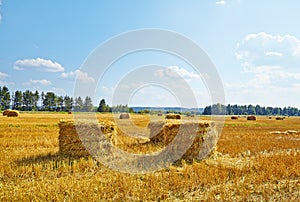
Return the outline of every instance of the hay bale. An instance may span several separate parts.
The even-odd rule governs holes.
[[[7,116],[7,114],[8,114],[10,110],[8,109],[3,112],[3,116]]]
[[[256,116],[247,116],[247,120],[256,121]]]
[[[204,121],[190,121],[172,120],[163,122],[161,121],[152,122],[147,126],[150,130],[150,142],[154,144],[162,144],[165,146],[169,145],[171,147],[171,150],[178,151],[183,151],[183,150],[187,143],[184,141],[190,140],[195,135],[191,145],[184,153],[179,160],[184,160],[190,162],[194,160],[201,160],[200,157],[205,155],[206,152],[212,152],[216,150],[216,142],[218,138],[214,122]],[[172,142],[176,137],[176,142],[180,142],[180,144],[172,144]],[[213,148],[213,150],[209,151],[210,148]],[[206,144],[204,146],[204,140]]]
[[[155,143],[158,143],[163,142],[164,138],[163,128],[165,123],[164,121],[153,121],[148,124],[148,129],[150,129],[150,136],[149,134],[150,142],[157,144]]]
[[[130,117],[128,113],[121,113],[119,117],[121,119],[129,119]]]
[[[167,114],[165,118],[168,119],[181,119],[181,115],[177,114]]]
[[[104,134],[106,138],[111,139],[117,131],[113,122],[102,122],[98,124],[85,122],[84,121],[76,123],[70,120],[68,121],[60,121],[58,125],[59,125],[59,152],[64,155],[80,157],[85,157],[90,155],[83,144],[82,139],[85,143],[85,145],[88,144],[90,148],[96,147],[99,142],[99,138],[101,134],[100,131]],[[77,130],[79,130],[81,135],[82,140],[78,135]]]
[[[7,113],[7,117],[18,117],[19,116],[19,112],[15,110],[11,110]]]
[[[86,148],[87,144],[90,150],[97,152],[99,148],[99,144],[103,145],[105,141],[115,146],[132,145],[140,144],[144,144],[150,141],[149,138],[141,137],[133,137],[125,135],[113,122],[109,121],[104,121],[97,124],[95,123],[90,123],[86,121],[78,121],[76,122],[68,120],[70,121],[63,121],[59,122],[59,152],[64,155],[70,156],[81,157],[86,157],[91,155]],[[102,137],[103,139],[99,139]]]
[[[238,120],[238,116],[231,116],[231,119],[234,120]]]

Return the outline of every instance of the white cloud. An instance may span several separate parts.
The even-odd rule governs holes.
[[[284,55],[282,53],[269,51],[270,52],[265,52],[263,53],[267,56],[274,56],[281,57]]]
[[[290,35],[273,35],[262,32],[255,34],[249,34],[245,36],[241,42],[237,43],[237,47],[235,52],[237,60],[240,61],[243,68],[242,75],[239,76],[244,80],[239,79],[225,83],[226,96],[230,103],[256,104],[278,106],[285,106],[289,105],[294,106],[299,106],[298,100],[300,99],[298,85],[300,82],[300,41],[297,37]]]
[[[52,85],[52,82],[48,80],[44,79],[40,80],[32,80],[32,79],[28,82],[24,83],[24,85],[29,86],[42,86],[40,85],[44,86],[47,86]]]
[[[14,82],[10,82],[5,80],[8,76],[9,78],[9,75],[5,73],[1,72],[0,73],[0,86],[5,86],[3,85],[9,86],[10,85],[14,85]]]
[[[159,76],[161,78],[165,77],[174,78],[194,79],[199,79],[200,77],[200,75],[195,73],[196,72],[191,72],[183,68],[180,68],[176,66],[170,66],[164,69],[161,69],[156,72],[157,76]]]
[[[30,83],[34,84],[47,85],[51,85],[52,84],[51,81],[44,79],[42,80],[30,80]]]
[[[217,0],[215,3],[215,4],[220,6],[229,5],[240,4],[242,0]]]
[[[169,69],[176,72],[178,74],[187,79],[196,79],[200,78],[200,75],[193,72],[191,72],[183,68],[180,68],[176,66],[171,66],[167,68]]]
[[[283,79],[294,79],[298,80],[300,72],[300,40],[294,36],[290,35],[273,35],[263,32],[256,34],[252,34],[246,35],[242,41],[237,44],[236,54],[236,58],[240,61],[243,67],[245,72],[249,73],[253,73],[257,81],[265,83],[262,79],[258,79],[263,77],[269,81],[270,83],[279,82]]]
[[[54,62],[53,61],[40,58],[35,58],[37,59],[28,59],[18,60],[14,63],[14,67],[12,67],[16,70],[23,70],[27,68],[31,68],[42,71],[49,72],[63,72],[64,70],[64,69],[60,63]]]
[[[8,77],[8,74],[0,72],[0,80],[2,80]]]
[[[17,65],[16,67],[14,64],[13,69],[20,71],[26,69],[18,66]]]
[[[237,45],[236,55],[237,59],[250,63],[255,66],[264,64],[276,61],[278,63],[286,65],[295,65],[290,63],[297,61],[297,66],[300,59],[300,41],[297,37],[290,35],[274,35],[268,34],[264,32],[261,32],[256,34],[249,34],[245,36],[243,40],[239,43]],[[266,56],[278,56],[276,57],[264,57]]]
[[[226,1],[224,0],[220,0],[215,3],[218,5],[225,5],[226,3]]]
[[[74,70],[76,71],[72,71],[68,73],[63,72],[60,77],[60,78],[67,79],[77,79],[82,82],[89,83],[94,83],[95,81],[95,79],[94,78],[89,76],[88,73],[84,72],[80,70]]]
[[[66,92],[63,88],[59,88],[53,87],[52,86],[51,91],[58,95],[65,95],[66,93]]]

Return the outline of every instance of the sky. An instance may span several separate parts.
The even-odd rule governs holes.
[[[186,107],[203,107],[212,103],[211,95],[201,74],[187,62],[173,55],[158,51],[145,51],[127,55],[112,64],[101,78],[84,71],[83,64],[95,49],[108,40],[121,34],[136,30],[153,28],[171,31],[182,35],[196,43],[208,56],[215,66],[224,88],[225,104],[249,104],[267,106],[287,106],[300,107],[300,22],[300,2],[296,0],[279,1],[267,0],[262,1],[256,0],[193,0],[189,1],[171,0],[147,0],[143,1],[133,0],[90,1],[56,0],[32,1],[0,0],[0,86],[8,86],[10,91],[21,90],[28,90],[51,91],[61,95],[74,95],[75,81],[93,84],[97,86],[96,90],[88,93],[93,99],[94,105],[98,105],[100,99],[105,98],[109,104],[118,104],[113,102],[116,89],[123,89],[118,86],[125,83],[121,80],[140,67],[155,64],[163,66],[165,72],[172,72],[182,77],[190,87],[197,101],[197,106],[193,103]],[[169,89],[159,85],[143,85],[133,91],[128,102],[119,104],[128,104],[132,106],[181,106],[180,97]],[[171,76],[167,73],[163,76]]]

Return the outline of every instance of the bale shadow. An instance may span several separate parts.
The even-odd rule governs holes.
[[[68,161],[70,165],[72,162],[81,158],[88,159],[88,157],[82,157],[66,155],[62,154],[59,152],[55,153],[49,153],[47,154],[34,156],[22,158],[15,161],[15,162],[18,166],[22,166],[36,164],[40,164],[54,162],[59,162]]]

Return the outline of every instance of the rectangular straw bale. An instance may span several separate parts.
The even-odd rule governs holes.
[[[148,124],[148,128],[150,129],[150,142],[155,143],[163,142],[164,140],[164,134],[163,129],[166,122],[164,121],[153,121]]]
[[[85,143],[87,145],[92,149],[96,149],[97,143],[99,139],[100,134],[99,127],[101,131],[106,137],[106,138],[110,138],[113,134],[117,132],[115,128],[114,123],[110,122],[102,122],[98,124],[85,122],[78,122],[75,126],[75,122],[71,120],[61,121],[59,124],[59,151],[61,154],[80,157],[89,156],[89,154],[82,143],[82,139]],[[78,135],[77,131],[80,131],[81,139]]]
[[[149,124],[150,132],[156,134],[151,130],[160,131],[158,135],[151,139],[150,139],[152,143],[156,144],[160,143],[166,146],[170,145],[174,151],[180,150],[182,151],[186,150],[184,154],[181,159],[188,160],[186,161],[191,161],[199,158],[199,154],[205,154],[205,152],[209,152],[210,148],[216,149],[215,147],[217,139],[217,134],[214,123],[207,121],[187,121],[171,120],[173,121],[168,121],[164,124],[160,123],[155,123]],[[185,148],[187,144],[189,144],[193,137],[193,141],[187,150]],[[173,140],[175,143],[175,137],[178,144],[172,144]],[[163,128],[158,128],[161,126]],[[205,139],[205,144],[203,143]]]

